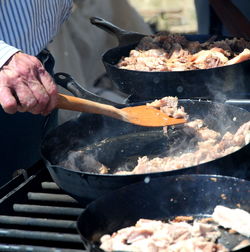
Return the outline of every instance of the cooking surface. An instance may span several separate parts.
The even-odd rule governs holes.
[[[77,202],[58,188],[56,184],[52,181],[48,172],[42,162],[38,162],[35,166],[28,169],[26,174],[20,175],[0,189],[0,251],[16,251],[57,252],[74,252],[85,251],[84,247],[78,234],[76,228],[76,221],[83,209]]]

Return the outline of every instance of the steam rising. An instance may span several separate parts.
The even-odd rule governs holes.
[[[61,126],[61,130],[57,130],[48,141],[46,147],[49,149],[50,157],[46,157],[53,163],[72,170],[99,174],[104,165],[111,169],[106,171],[111,174],[122,170],[131,171],[137,164],[138,157],[147,156],[151,159],[157,157],[163,157],[169,155],[181,155],[195,150],[198,140],[195,136],[194,132],[188,132],[181,126],[169,127],[166,135],[162,129],[151,129],[136,126],[113,119],[94,115],[98,122],[93,123],[93,115],[84,115],[78,119]],[[221,136],[228,131],[235,133],[239,126],[250,119],[249,113],[240,111],[236,109],[231,110],[229,106],[223,106],[220,104],[188,101],[184,106],[186,111],[190,116],[190,120],[201,118],[205,120],[205,124],[210,128],[221,133]]]

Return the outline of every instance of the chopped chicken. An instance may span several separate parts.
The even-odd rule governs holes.
[[[191,57],[191,60],[195,65],[198,69],[205,69],[214,67],[223,66],[228,60],[228,58],[220,51],[216,48],[214,48],[210,50],[203,50],[195,54]]]
[[[202,220],[194,220],[192,216],[182,216],[176,217],[173,221],[163,222],[159,220],[139,219],[134,226],[130,226],[119,230],[110,235],[106,234],[101,237],[101,248],[107,252],[117,250],[121,251],[150,252],[195,252],[199,251],[212,252],[225,252],[229,250],[221,244],[218,243],[218,239],[221,235],[217,225],[232,229],[243,235],[250,237],[250,213],[238,208],[234,209],[219,205],[217,205],[208,223]],[[249,240],[245,239],[232,249],[232,251],[249,246],[250,242]],[[185,221],[192,221],[193,223],[188,223]]]
[[[101,237],[101,248],[106,251],[112,251],[117,250],[121,251],[152,252],[156,251],[161,252],[194,252],[198,251],[217,252],[224,252],[229,251],[223,245],[215,243],[221,235],[216,225],[200,223],[196,221],[192,224],[185,222],[172,222],[166,223],[158,220],[140,219],[135,225],[121,229],[111,235],[105,235]]]
[[[125,171],[121,166],[112,174],[121,175],[138,174],[147,173],[169,171],[190,167],[214,160],[230,154],[238,150],[244,146],[250,143],[250,121],[243,124],[235,133],[227,132],[223,135],[218,132],[208,128],[201,119],[196,119],[192,121],[189,121],[179,128],[182,137],[181,141],[186,144],[188,139],[188,147],[187,145],[182,149],[175,146],[170,146],[171,148],[164,156],[160,157],[150,158],[147,156],[138,157],[137,163],[131,171]],[[65,166],[71,167],[71,169],[79,169],[79,164],[75,162],[76,157],[80,157],[78,161],[85,165],[81,166],[80,167],[84,167],[84,171],[95,172],[95,173],[104,174],[108,173],[112,170],[97,161],[93,155],[82,155],[82,150],[78,151],[74,151],[69,154],[65,162],[60,163]],[[161,110],[169,116],[176,118],[189,118],[183,107],[178,107],[178,97],[165,97],[147,104],[149,106],[151,106]],[[168,135],[167,127],[163,128],[164,135]]]
[[[132,171],[122,171],[120,170],[114,174],[121,175],[136,174],[157,172],[170,171],[180,169],[197,165],[217,159],[234,152],[250,142],[250,121],[242,125],[235,134],[227,132],[222,136],[220,133],[210,129],[204,125],[204,123],[200,118],[193,121],[187,122],[183,128],[183,132],[187,135],[192,136],[192,140],[189,142],[197,142],[195,148],[181,153],[180,151],[173,155],[167,155],[164,157],[156,157],[151,159],[146,156],[139,157],[136,165]],[[183,107],[178,108],[178,101],[177,97],[165,97],[147,104],[148,106],[152,106],[161,110],[168,115],[177,118],[189,118]]]
[[[228,61],[225,65],[231,65],[237,63],[241,63],[239,62],[245,61],[250,59],[250,50],[248,49],[244,49],[244,51],[232,59]]]
[[[144,37],[139,43],[135,49],[131,50],[129,56],[121,58],[117,65],[119,68],[131,70],[144,71],[183,71],[197,69],[205,69],[234,64],[250,59],[250,42],[243,39],[227,39],[219,41],[200,43],[197,41],[188,41],[184,36],[173,34],[160,33],[158,34]]]
[[[206,140],[217,139],[217,140],[219,139],[221,135],[220,133],[210,129],[206,127],[203,127],[198,130],[197,131],[197,135],[199,138],[200,139],[206,141]]]
[[[157,157],[150,160],[147,156],[139,157],[137,164],[133,170],[129,172],[122,173],[121,171],[117,174],[135,174],[168,171],[189,167],[204,163],[224,156],[234,152],[238,150],[245,145],[246,142],[250,133],[249,126],[250,128],[250,122],[243,124],[239,129],[235,135],[228,132],[221,138],[221,136],[218,132],[202,127],[197,129],[202,124],[200,121],[193,123],[189,122],[188,124],[194,126],[197,130],[194,130],[197,140],[197,149],[191,152],[187,152],[179,155],[164,157]],[[193,132],[189,128],[189,130],[186,129],[185,132]]]
[[[156,100],[150,103],[147,103],[147,106],[152,106],[150,107],[158,108],[164,113],[171,117],[176,118],[183,118],[187,119],[188,118],[187,113],[186,114],[183,107],[178,107],[178,99],[177,97],[173,97],[167,96],[169,97],[165,97],[159,100]]]
[[[221,205],[217,205],[219,206],[216,206],[212,215],[212,217],[216,223],[217,222],[220,226],[222,226],[225,228],[230,228],[245,236],[250,237],[250,213],[238,208],[232,209]]]
[[[151,49],[146,51],[142,51],[132,50],[130,53],[130,57],[124,57],[123,61],[120,63],[120,67],[126,69],[128,65],[130,66],[134,64],[134,68],[130,70],[139,70],[142,68],[146,69],[148,71],[167,71],[166,67],[167,67],[166,63],[167,53],[162,49]],[[146,62],[145,58],[147,58]]]

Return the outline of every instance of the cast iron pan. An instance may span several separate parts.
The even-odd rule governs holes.
[[[110,118],[104,116],[91,114],[82,114],[77,118],[73,119],[59,126],[48,134],[43,141],[41,148],[41,154],[54,181],[66,192],[83,204],[99,197],[110,191],[135,182],[142,181],[147,177],[164,177],[169,175],[202,173],[203,174],[216,174],[233,176],[241,178],[250,178],[250,163],[249,158],[250,148],[249,144],[237,151],[231,154],[215,160],[195,166],[168,172],[158,172],[149,174],[127,175],[98,174],[96,163],[87,162],[90,156],[94,156],[97,161],[102,162],[111,168],[111,172],[121,165],[130,167],[138,156],[145,155],[153,156],[163,154],[162,150],[167,150],[172,147],[183,148],[188,141],[184,144],[182,131],[178,129],[170,129],[168,137],[164,137],[162,128],[155,128],[141,127]],[[184,106],[191,119],[196,117],[200,118],[204,118],[209,127],[218,131],[224,133],[228,130],[235,130],[243,123],[250,120],[250,113],[247,111],[238,107],[209,101],[189,100],[181,100],[180,104]],[[74,91],[74,86],[78,85],[68,74],[55,74],[55,80],[63,86],[69,85],[68,89]],[[76,89],[80,95],[86,98],[87,93],[79,85]],[[93,95],[88,97],[93,100],[97,97]],[[129,105],[119,104],[120,107]]]
[[[110,49],[102,55],[102,60],[109,77],[120,90],[125,93],[130,95],[134,95],[145,100],[151,100],[156,98],[160,98],[164,96],[178,96],[179,98],[206,97],[211,99],[224,97],[231,98],[245,98],[250,91],[249,81],[250,75],[250,61],[248,60],[237,64],[209,69],[201,70],[180,71],[170,72],[156,72],[136,71],[123,69],[119,69],[116,65],[118,63],[122,56],[128,56],[130,51],[135,48],[139,41],[146,35],[124,30],[108,22],[101,18],[95,17],[90,18],[91,23],[104,30],[114,35],[117,39],[119,43],[117,47]],[[202,35],[185,35],[186,38],[191,41],[195,41],[204,42],[210,39],[210,36]],[[228,37],[217,36],[216,40],[221,40]]]
[[[209,175],[180,175],[178,176],[171,176],[159,178],[154,178],[150,180],[129,185],[108,194],[89,204],[86,209],[80,216],[77,222],[77,228],[88,251],[104,251],[98,248],[100,237],[105,234],[110,234],[120,229],[134,224],[141,218],[164,220],[172,219],[177,216],[192,216],[196,218],[210,217],[216,205],[222,205],[231,208],[240,208],[246,211],[250,212],[250,182],[232,177]],[[229,249],[233,248],[241,241],[248,238],[237,233],[233,234],[229,234],[225,229],[221,229],[223,235],[219,238],[219,242]],[[246,247],[244,251],[250,251]]]

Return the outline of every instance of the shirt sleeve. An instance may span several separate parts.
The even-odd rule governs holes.
[[[5,41],[0,40],[0,68],[5,64],[12,55],[19,51],[21,51],[21,50],[9,45],[4,42]]]

